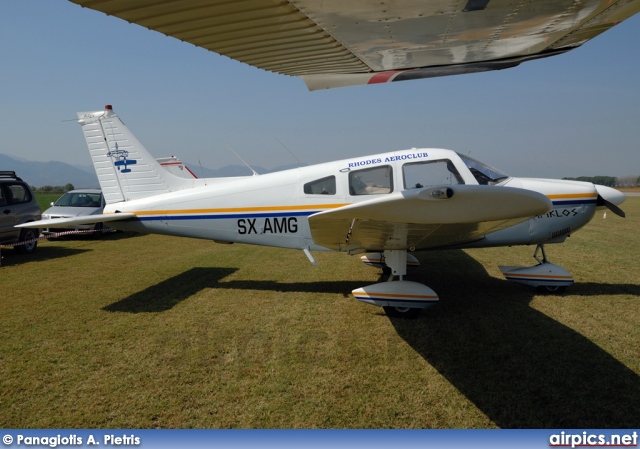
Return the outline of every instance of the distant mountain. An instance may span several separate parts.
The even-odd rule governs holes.
[[[17,175],[30,185],[35,187],[52,186],[63,186],[69,183],[73,184],[75,188],[99,188],[99,184],[93,168],[89,166],[72,165],[57,161],[42,162],[32,161],[0,154],[0,171],[5,170],[15,171]],[[209,169],[198,164],[184,163],[198,178],[245,176],[253,174],[245,165],[230,165],[217,169]],[[253,167],[258,174],[264,174],[298,167],[296,165],[288,165],[274,168],[270,170],[259,166]]]
[[[95,173],[86,171],[82,169],[59,161],[39,162],[15,158],[4,154],[0,154],[0,170],[4,170],[15,171],[17,175],[30,185],[35,187],[52,186],[63,186],[69,183],[73,184],[77,188],[97,188],[99,184]]]

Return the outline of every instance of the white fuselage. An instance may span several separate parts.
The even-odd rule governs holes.
[[[316,213],[367,200],[390,193],[433,185],[482,184],[485,180],[470,169],[459,155],[451,150],[433,149],[412,149],[365,157],[349,159],[257,176],[198,180],[195,187],[135,200],[109,204],[104,212],[134,212],[138,219],[113,224],[115,228],[132,231],[165,234],[214,240],[220,242],[234,242],[291,248],[319,250],[327,249],[313,244],[307,217]],[[553,209],[544,215],[535,216],[515,226],[488,234],[482,239],[461,244],[455,247],[477,247],[511,245],[522,245],[563,241],[568,235],[588,223],[594,215],[597,206],[598,190],[592,183],[504,177],[496,184],[536,191],[548,197],[553,203]],[[414,186],[412,176],[425,176],[410,173],[419,163],[432,161],[448,167],[448,171],[428,173],[426,185],[423,177]],[[370,177],[363,184],[355,185],[360,173]],[[421,164],[430,167],[438,164]]]

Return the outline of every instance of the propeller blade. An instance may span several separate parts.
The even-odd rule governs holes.
[[[600,206],[604,206],[620,217],[624,218],[626,217],[625,212],[616,205],[613,203],[607,200],[602,196],[599,193],[597,200],[597,205]]]

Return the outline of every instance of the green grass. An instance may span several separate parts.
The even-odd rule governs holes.
[[[51,206],[51,203],[57,201],[62,195],[62,193],[35,193],[36,199],[42,212],[43,212]]]
[[[415,320],[388,319],[379,308],[357,302],[349,291],[378,281],[379,271],[363,265],[356,258],[336,253],[314,253],[320,267],[311,266],[302,252],[240,245],[218,245],[208,241],[155,236],[109,235],[99,241],[85,238],[41,242],[35,255],[19,255],[6,248],[0,269],[0,428],[475,428],[504,427],[565,428],[640,427],[640,280],[638,266],[640,198],[630,197],[624,205],[628,219],[598,213],[593,222],[562,245],[547,246],[548,258],[573,273],[577,283],[563,296],[545,296],[504,281],[496,265],[532,265],[533,247],[418,253],[422,266],[408,276],[432,286],[442,300]]]

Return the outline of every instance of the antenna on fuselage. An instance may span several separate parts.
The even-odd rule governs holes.
[[[200,169],[201,175],[201,176],[204,180],[205,187],[207,185],[206,176],[204,176],[204,172],[200,159],[199,155],[198,157],[198,161]]]
[[[233,152],[244,165],[252,171],[254,177],[259,175],[243,158],[235,151],[233,149],[230,145],[227,144],[228,149]]]
[[[302,167],[301,166],[300,160],[296,157],[294,153],[276,137],[274,138],[292,155],[296,160],[298,164],[298,168]]]

